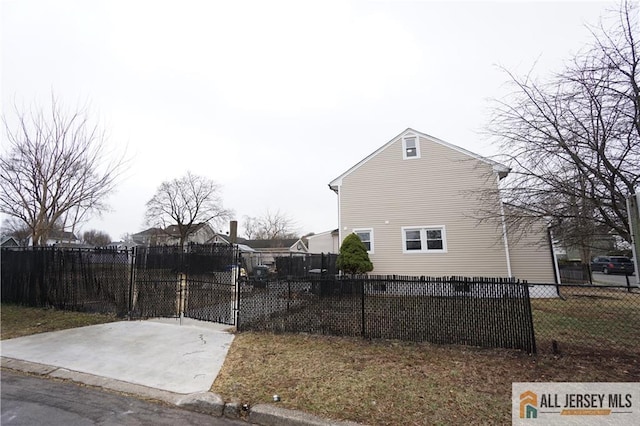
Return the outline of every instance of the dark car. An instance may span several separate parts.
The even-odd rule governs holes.
[[[626,257],[620,256],[600,256],[593,259],[591,266],[592,271],[597,272],[601,272],[605,274],[614,273],[621,273],[629,275],[634,274],[634,265],[632,260]]]

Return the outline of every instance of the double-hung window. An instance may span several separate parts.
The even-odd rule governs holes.
[[[353,233],[357,235],[363,243],[367,249],[368,253],[373,253],[374,251],[373,229],[369,228],[363,228],[361,229],[353,229]]]
[[[420,149],[418,136],[413,134],[409,134],[402,138],[403,148],[403,158],[405,159],[420,158]]]
[[[446,244],[446,235],[444,226],[426,226],[422,227],[403,227],[402,231],[403,253],[433,253],[438,252],[442,253],[447,251]]]

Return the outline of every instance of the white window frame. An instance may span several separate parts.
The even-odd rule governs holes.
[[[417,159],[421,157],[420,148],[420,143],[419,136],[415,134],[408,134],[402,137],[403,159],[408,160]],[[414,139],[415,141],[415,145],[416,155],[414,156],[407,156],[407,139]]]
[[[374,235],[373,228],[355,228],[351,230],[353,231],[352,232],[356,234],[360,232],[368,232],[370,237],[370,242],[369,240],[370,245],[370,249],[367,251],[370,255],[374,253]]]
[[[402,252],[406,254],[423,253],[447,253],[447,249],[446,230],[444,225],[432,225],[430,226],[405,226],[401,228],[402,240]],[[437,230],[441,231],[442,241],[442,249],[427,249],[427,231],[431,230]],[[420,231],[421,250],[408,250],[406,247],[406,231]]]

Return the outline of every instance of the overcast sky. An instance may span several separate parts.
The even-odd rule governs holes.
[[[233,209],[242,229],[242,218],[279,210],[295,220],[301,233],[321,232],[337,227],[337,197],[326,184],[409,127],[488,157],[498,152],[481,133],[490,116],[490,99],[505,96],[507,77],[498,65],[520,74],[531,71],[540,78],[562,68],[563,63],[592,39],[586,24],[596,24],[606,9],[617,9],[617,2],[566,2],[298,1],[191,1],[3,0],[1,8],[1,94],[3,113],[10,116],[12,104],[45,103],[52,91],[69,108],[89,102],[95,117],[101,120],[114,150],[126,150],[132,159],[126,174],[109,201],[112,210],[82,226],[83,230],[96,229],[108,232],[113,239],[143,230],[145,205],[161,182],[184,175],[188,169],[222,184],[225,207]]]

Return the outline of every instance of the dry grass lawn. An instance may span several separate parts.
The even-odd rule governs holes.
[[[541,355],[533,356],[514,351],[481,349],[461,346],[444,346],[391,341],[368,341],[363,339],[290,334],[281,335],[246,332],[237,335],[221,372],[211,390],[226,399],[251,404],[271,402],[274,394],[279,394],[283,407],[304,411],[328,418],[356,421],[372,425],[509,424],[511,420],[511,383],[533,381],[640,381],[640,361],[633,357],[613,358]]]
[[[0,323],[1,339],[7,339],[39,333],[66,329],[111,322],[119,320],[116,316],[110,315],[87,313],[50,309],[36,308],[7,304],[2,304],[0,308]]]
[[[221,395],[225,400],[253,404],[271,402],[274,394],[280,395],[282,406],[334,419],[350,420],[373,425],[510,424],[511,383],[531,381],[593,381],[640,381],[640,359],[631,353],[614,356],[610,353],[553,356],[549,355],[531,356],[515,351],[392,341],[296,334],[275,334],[246,332],[237,335],[220,374],[212,387],[212,391]],[[16,306],[2,304],[1,309],[1,338],[6,339],[36,333],[96,324],[118,320],[112,316]]]

